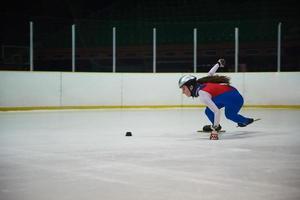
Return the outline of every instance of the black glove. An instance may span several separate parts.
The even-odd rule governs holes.
[[[225,59],[219,59],[217,63],[218,63],[220,67],[224,67],[225,65]]]

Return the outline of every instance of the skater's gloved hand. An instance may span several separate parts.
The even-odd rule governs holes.
[[[219,59],[217,63],[219,64],[219,67],[224,67],[225,65],[225,59]]]

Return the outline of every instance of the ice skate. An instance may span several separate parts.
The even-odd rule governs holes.
[[[204,133],[208,133],[214,130],[211,128],[211,125],[205,125],[201,130],[197,130],[197,132]],[[223,128],[219,125],[217,129],[216,129],[219,133],[223,133],[227,131],[221,129]]]
[[[238,126],[236,127],[245,127],[250,124],[251,124],[256,121],[260,120],[260,118],[257,119],[249,118],[247,123],[243,124],[245,123],[238,123]]]
[[[212,126],[210,125],[205,125],[203,128],[203,132],[209,132],[213,131]],[[214,130],[219,131],[222,129],[221,125],[217,125],[219,126]]]

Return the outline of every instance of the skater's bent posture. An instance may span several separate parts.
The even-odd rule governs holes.
[[[189,97],[199,97],[206,106],[205,113],[212,125],[207,125],[203,127],[203,131],[211,132],[210,139],[217,140],[218,138],[218,134],[217,132],[221,130],[220,119],[220,109],[224,107],[225,111],[225,116],[230,120],[237,123],[241,127],[247,126],[247,125],[252,123],[255,120],[252,118],[248,118],[238,114],[244,102],[243,98],[236,88],[230,85],[230,78],[226,76],[222,76],[214,75],[219,67],[224,67],[225,63],[225,59],[219,59],[217,63],[212,67],[208,73],[208,76],[198,79],[194,76],[190,75],[186,75],[182,76],[179,80],[179,86],[182,90],[182,93]]]

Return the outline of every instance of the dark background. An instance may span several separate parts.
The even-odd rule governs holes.
[[[286,19],[294,19],[299,17],[299,8],[296,0],[279,0],[275,1],[269,0],[188,0],[153,0],[149,1],[143,0],[128,0],[124,1],[116,0],[85,1],[57,0],[41,0],[37,1],[6,1],[4,6],[0,6],[0,14],[4,17],[19,19],[33,19],[37,17],[48,18],[60,18],[73,20],[86,18],[93,19],[150,19],[169,19],[175,16],[179,18],[184,18],[193,17],[200,18],[205,21],[209,20],[244,19],[242,18],[260,19],[269,18]]]
[[[28,54],[29,36],[29,21],[34,22],[34,56],[35,70],[52,71],[70,71],[71,62],[70,53],[70,26],[75,23],[77,28],[76,37],[76,63],[78,71],[97,71],[102,72],[111,71],[111,27],[117,27],[117,71],[122,72],[152,72],[152,28],[156,26],[158,39],[157,54],[157,72],[181,72],[193,70],[192,43],[192,28],[198,28],[198,60],[197,71],[204,71],[220,57],[225,57],[228,62],[228,71],[232,71],[234,63],[234,27],[240,27],[240,62],[239,71],[276,71],[277,25],[282,21],[282,71],[300,71],[299,50],[300,33],[299,28],[299,12],[296,0],[277,1],[265,0],[252,1],[248,0],[232,0],[228,1],[214,0],[154,0],[100,1],[43,0],[39,1],[7,1],[4,6],[0,6],[0,13],[2,28],[0,35],[1,55],[0,70],[29,70],[29,58]]]

